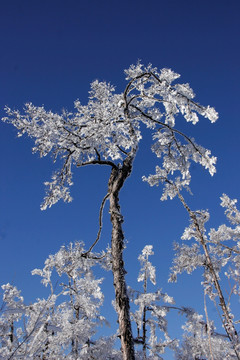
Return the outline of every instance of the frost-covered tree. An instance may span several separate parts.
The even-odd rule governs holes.
[[[82,360],[120,360],[123,356],[116,346],[117,333],[107,337],[99,337],[98,331],[100,326],[107,324],[100,311],[103,300],[101,289],[102,279],[95,279],[93,272],[95,265],[99,265],[99,260],[94,259],[102,256],[91,253],[91,258],[81,257],[84,250],[83,243],[76,242],[67,247],[63,246],[55,255],[50,255],[45,262],[43,269],[34,269],[31,274],[41,276],[41,281],[49,290],[49,294],[46,298],[38,299],[30,305],[26,305],[19,291],[13,286],[9,284],[3,285],[3,303],[0,313],[0,359],[43,360],[59,359]],[[230,360],[237,359],[233,347],[227,336],[216,331],[213,321],[206,320],[192,309],[187,307],[179,307],[174,304],[173,298],[159,290],[149,292],[150,281],[154,287],[156,283],[155,268],[148,259],[153,255],[152,245],[146,245],[138,258],[141,264],[138,280],[142,285],[143,291],[128,289],[132,305],[131,319],[136,330],[134,341],[137,349],[136,360],[150,360],[163,359],[166,348],[172,349],[177,360],[223,359]],[[167,322],[167,312],[176,310],[187,318],[186,324],[182,327],[184,331],[183,338],[171,339],[168,332],[176,325]],[[100,265],[106,267],[107,263],[101,259]]]
[[[166,305],[160,304],[158,303],[162,302],[166,304],[174,304],[174,299],[159,289],[153,292],[148,292],[148,285],[149,281],[154,285],[156,285],[156,273],[155,268],[149,260],[149,256],[154,255],[153,249],[152,245],[146,245],[137,259],[140,261],[141,267],[137,282],[143,282],[143,291],[140,291],[129,289],[130,298],[138,309],[131,314],[132,320],[136,323],[137,329],[137,336],[134,342],[142,346],[142,359],[162,359],[161,354],[165,353],[165,348],[169,347],[173,349],[177,346],[177,341],[171,339],[168,333],[166,316],[171,307]],[[158,339],[158,334],[159,330],[164,335],[164,339]],[[149,352],[149,358],[147,355]]]
[[[103,302],[103,294],[100,286],[103,279],[95,279],[91,268],[96,265],[96,260],[82,257],[84,251],[83,244],[78,242],[67,247],[63,246],[55,255],[50,255],[46,261],[43,269],[36,269],[32,271],[32,275],[39,275],[43,284],[49,288],[50,292],[46,299],[40,299],[29,305],[25,305],[19,291],[9,284],[3,285],[3,304],[0,316],[0,337],[1,341],[0,352],[0,359],[57,359],[61,360],[66,359],[76,360],[81,359],[100,359],[105,360],[109,357],[120,358],[120,352],[114,349],[114,336],[106,338],[93,339],[98,327],[107,324],[105,319],[100,313],[100,308]]]
[[[61,199],[67,202],[72,200],[69,189],[72,184],[72,167],[81,167],[89,165],[101,165],[108,166],[110,170],[109,179],[106,194],[100,207],[100,229],[96,240],[89,249],[90,252],[100,237],[102,224],[102,212],[105,202],[109,199],[109,209],[112,226],[111,251],[112,257],[112,271],[114,279],[115,296],[123,358],[129,360],[134,359],[134,345],[131,327],[123,257],[124,239],[122,226],[123,218],[120,208],[119,196],[121,188],[132,171],[133,164],[142,135],[142,124],[152,131],[153,142],[152,149],[158,159],[156,174],[144,179],[152,185],[164,179],[164,188],[162,199],[173,198],[177,193],[176,189],[180,190],[189,186],[191,177],[189,168],[191,161],[199,163],[214,175],[216,158],[211,156],[210,151],[205,149],[175,127],[175,120],[180,115],[188,122],[194,124],[198,123],[198,115],[208,118],[211,122],[215,122],[218,116],[214,108],[202,106],[193,100],[195,95],[188,84],[174,83],[180,76],[169,69],[158,70],[151,65],[145,67],[139,63],[125,71],[127,82],[125,90],[119,94],[115,94],[113,86],[104,82],[94,81],[91,85],[88,105],[83,105],[76,100],[74,112],[64,111],[60,114],[56,114],[41,107],[37,107],[30,103],[25,105],[24,114],[6,107],[7,115],[3,120],[15,126],[18,130],[19,137],[25,133],[35,140],[34,152],[39,152],[41,157],[51,153],[55,159],[60,158],[62,162],[62,167],[52,175],[52,181],[46,182],[47,193],[42,205],[42,209],[49,207]],[[88,250],[83,256],[89,256]]]
[[[204,288],[204,294],[208,296],[220,310],[222,324],[237,359],[240,359],[240,340],[236,325],[239,321],[235,322],[234,315],[231,310],[230,300],[232,293],[239,296],[240,272],[240,213],[236,206],[236,200],[231,200],[225,193],[221,198],[221,206],[225,208],[225,213],[229,221],[235,227],[230,227],[224,224],[220,226],[217,230],[212,229],[207,234],[206,225],[210,216],[208,212],[203,210],[192,211],[185,201],[182,195],[178,191],[178,195],[182,203],[188,212],[190,219],[190,225],[185,230],[181,240],[194,241],[189,244],[175,244],[175,256],[171,272],[170,281],[177,281],[177,275],[185,271],[190,275],[196,268],[201,267],[204,272],[204,280],[202,284]],[[221,283],[221,278],[225,274],[230,279],[235,281],[227,300],[224,294],[224,287]],[[224,272],[224,269],[228,263],[229,269]]]
[[[54,296],[54,284],[52,278],[53,271],[56,271],[58,275],[62,278],[60,285],[61,290],[58,295],[66,298],[59,305],[55,307],[53,316],[51,317],[53,322],[51,325],[59,329],[54,335],[52,339],[54,343],[61,347],[70,359],[79,359],[81,350],[89,347],[88,345],[92,337],[96,331],[96,326],[104,322],[104,318],[99,313],[99,308],[102,304],[103,300],[103,296],[100,286],[102,279],[95,279],[91,269],[96,264],[94,260],[81,257],[84,250],[82,242],[74,244],[70,244],[68,248],[62,247],[54,256],[50,256],[46,261],[43,270],[36,269],[31,273],[41,275],[43,284],[50,287],[51,291],[51,296]],[[48,341],[47,347],[48,351],[52,341]]]

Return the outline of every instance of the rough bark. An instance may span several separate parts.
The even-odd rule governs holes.
[[[130,317],[130,308],[125,279],[126,272],[124,266],[123,256],[124,242],[124,236],[122,228],[123,218],[120,211],[119,198],[119,193],[125,181],[130,174],[132,169],[132,164],[133,158],[129,156],[124,161],[122,166],[112,168],[108,186],[110,208],[110,212],[112,227],[111,249],[112,253],[112,269],[114,281],[116,309],[118,315],[119,329],[119,333],[121,341],[121,348],[123,356],[123,360],[135,360],[134,347]]]

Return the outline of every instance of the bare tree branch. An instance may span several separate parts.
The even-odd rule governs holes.
[[[78,167],[90,165],[96,165],[94,164],[101,165],[107,165],[112,167],[113,168],[117,169],[117,165],[112,162],[113,161],[103,160],[93,160],[86,162],[82,163],[78,163],[77,166]]]
[[[87,257],[88,255],[92,250],[95,245],[96,245],[100,238],[103,224],[102,219],[104,206],[109,196],[109,193],[107,193],[103,199],[100,207],[99,218],[99,228],[96,240],[94,242],[90,247],[89,250],[82,254],[83,257]]]

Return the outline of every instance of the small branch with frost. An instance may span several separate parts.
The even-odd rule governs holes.
[[[134,105],[130,105],[133,107],[138,111],[145,117],[150,120],[160,125],[165,128],[168,128],[173,134],[173,132],[178,134],[185,138],[201,156],[204,157],[204,156],[189,137],[180,131],[171,127],[171,126],[162,122],[158,120],[153,119],[153,117],[149,115],[144,112],[138,107]]]
[[[117,169],[117,167],[112,161],[104,160],[93,160],[86,162],[77,164],[77,168],[78,167],[90,165],[107,165],[112,167],[113,168]]]

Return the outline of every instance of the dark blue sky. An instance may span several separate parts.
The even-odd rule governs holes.
[[[159,68],[169,67],[182,75],[181,82],[189,82],[197,95],[195,100],[202,104],[214,106],[221,116],[217,123],[212,125],[204,118],[195,126],[181,122],[179,127],[218,157],[217,173],[213,178],[198,166],[193,167],[192,189],[195,196],[188,198],[193,208],[208,208],[212,213],[210,226],[219,226],[224,218],[219,203],[219,197],[224,191],[231,197],[240,198],[239,183],[240,179],[239,160],[240,143],[239,138],[240,39],[240,2],[236,0],[181,1],[139,0],[65,1],[61,0],[33,1],[2,0],[0,4],[0,117],[4,116],[4,105],[19,108],[29,101],[57,112],[64,108],[73,110],[73,101],[78,98],[84,103],[87,99],[90,82],[96,79],[109,81],[116,86],[118,92],[124,91],[125,83],[123,70],[140,58],[145,65],[150,62]],[[83,240],[89,245],[96,236],[99,204],[106,193],[108,170],[96,168],[80,169],[75,172],[73,192],[74,200],[70,205],[60,203],[42,213],[39,207],[44,195],[44,181],[49,180],[54,167],[50,158],[43,159],[31,154],[31,139],[16,139],[16,131],[9,125],[1,123],[0,136],[1,175],[0,180],[0,283],[12,282],[23,290],[23,295],[29,301],[40,295],[42,289],[38,279],[31,277],[30,272],[34,267],[41,267],[48,254],[57,252],[61,245],[76,240]],[[156,255],[152,262],[157,266],[158,285],[174,296],[179,305],[192,305],[202,309],[203,295],[197,292],[201,278],[198,274],[193,278],[183,276],[177,285],[166,284],[172,257],[172,242],[179,239],[187,223],[187,216],[176,200],[163,203],[159,201],[161,189],[154,189],[141,182],[141,176],[149,174],[155,168],[156,160],[149,150],[150,136],[147,132],[146,137],[142,142],[133,174],[122,192],[121,204],[125,220],[124,226],[126,238],[129,242],[125,257],[131,283],[138,272],[134,259],[146,244],[153,244]],[[107,210],[103,238],[98,248],[104,247],[110,241]],[[196,285],[196,292],[191,291]]]

